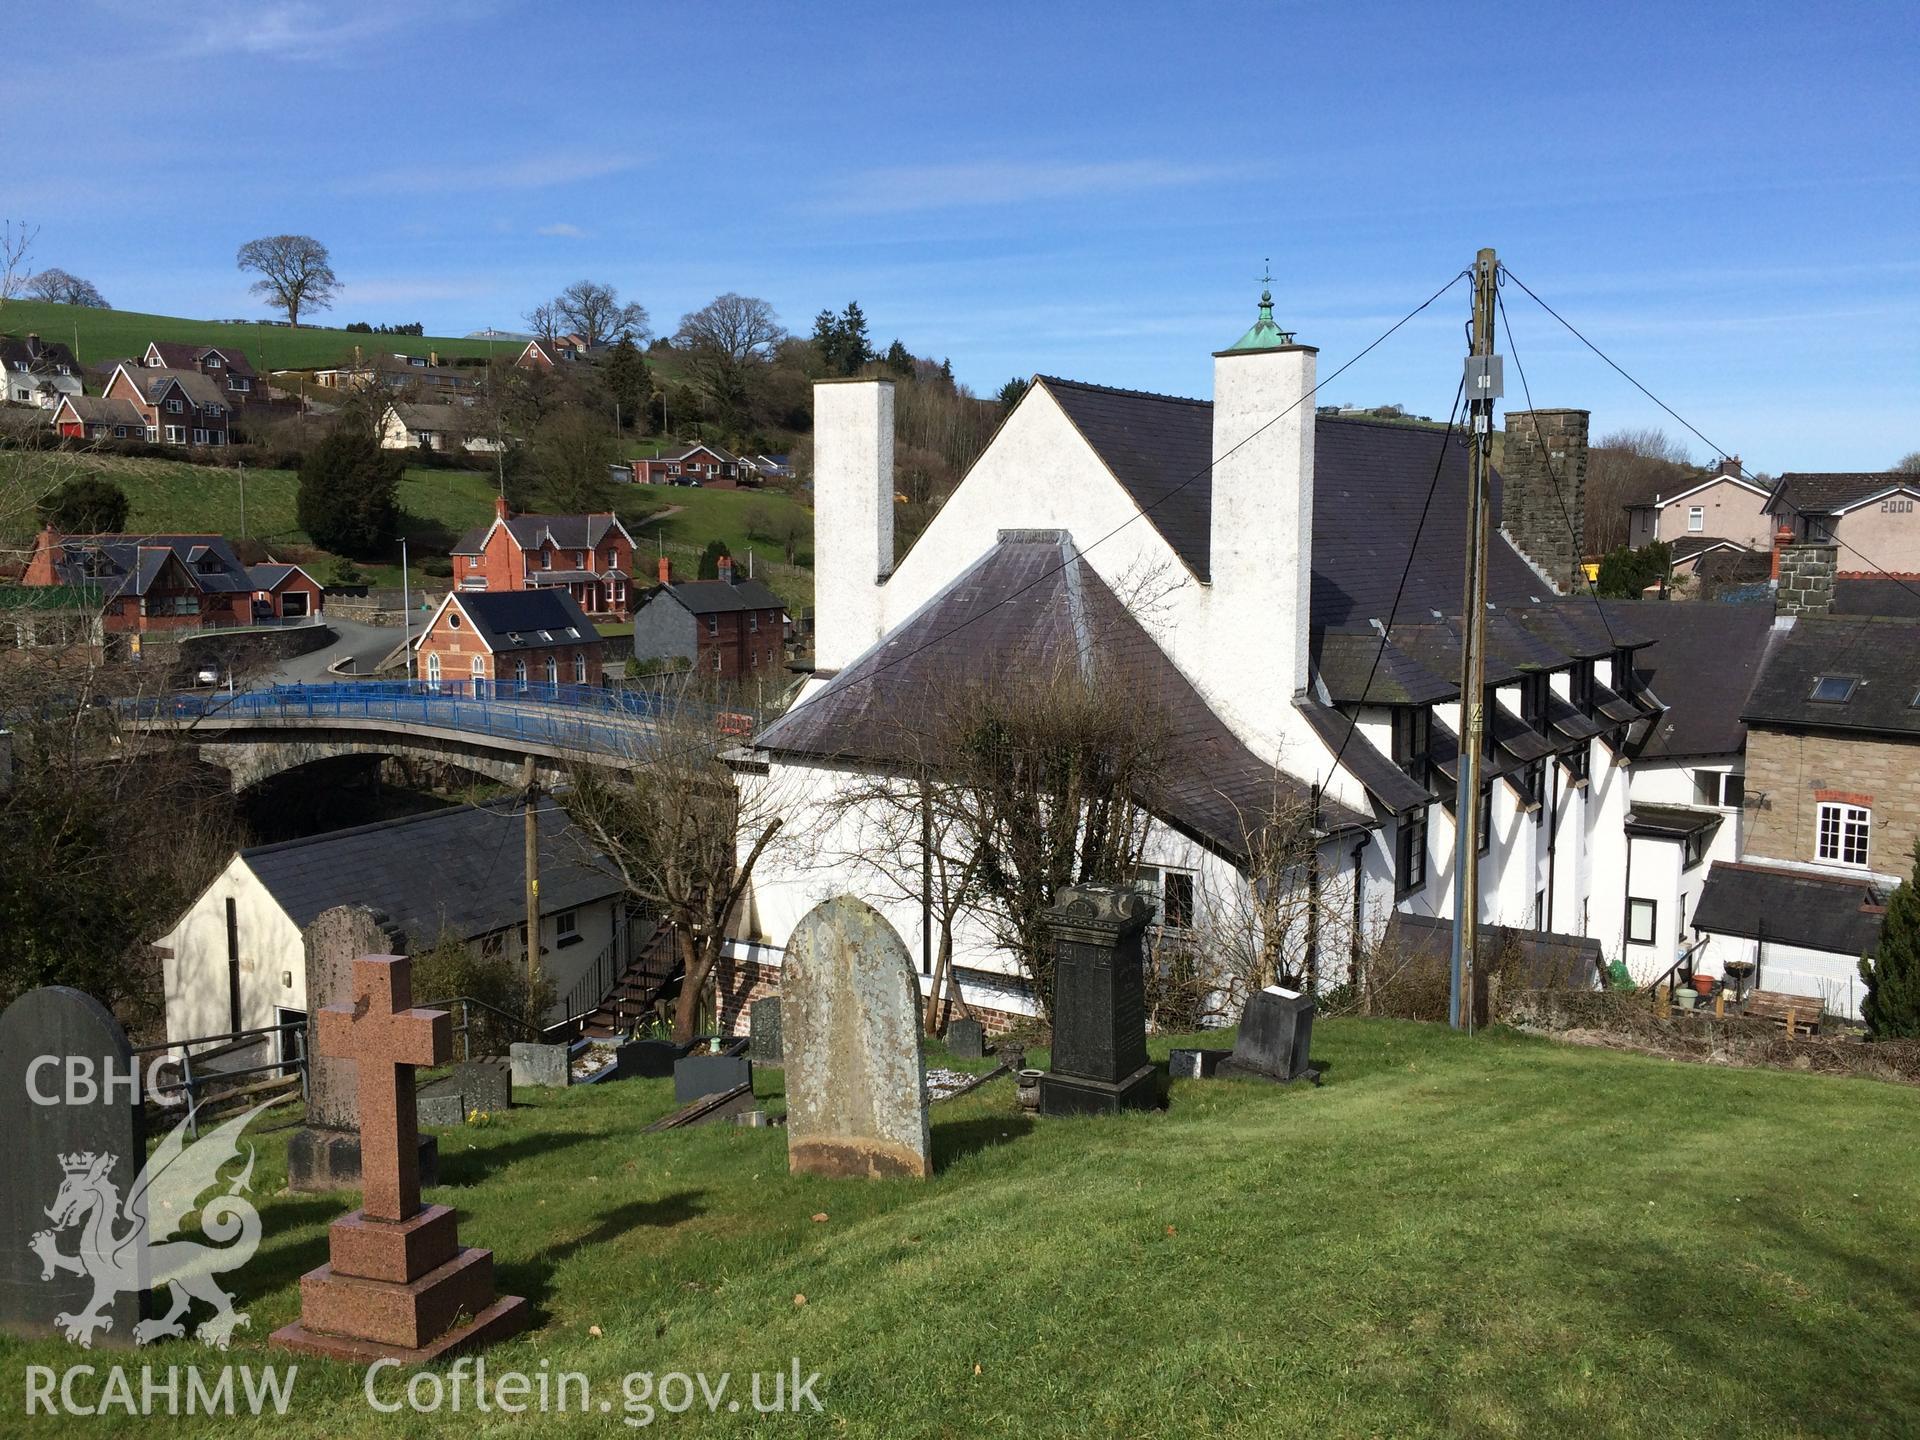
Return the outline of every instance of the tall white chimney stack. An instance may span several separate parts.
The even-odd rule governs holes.
[[[1270,290],[1262,294],[1257,322],[1232,348],[1215,353],[1209,606],[1216,675],[1235,675],[1235,692],[1219,698],[1238,716],[1243,737],[1277,747],[1297,723],[1292,699],[1308,685],[1314,470],[1316,348],[1298,344],[1274,322]]]
[[[842,669],[879,640],[882,630],[881,584],[892,572],[894,560],[894,384],[889,379],[858,379],[816,382],[814,391],[815,661],[821,671]]]

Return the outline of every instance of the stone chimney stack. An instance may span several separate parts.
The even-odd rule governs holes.
[[[881,584],[892,574],[894,562],[894,385],[890,380],[859,378],[816,382],[814,426],[815,590],[816,597],[815,656],[817,669],[832,672],[850,663],[880,639],[883,621]]]
[[[1501,504],[1501,529],[1520,551],[1548,578],[1559,594],[1570,594],[1579,588],[1584,534],[1585,500],[1590,412],[1571,408],[1507,412],[1504,423],[1504,445],[1499,471],[1503,484]]]
[[[1243,677],[1230,702],[1246,729],[1277,739],[1287,729],[1295,698],[1308,684],[1315,436],[1316,347],[1299,344],[1275,323],[1270,292],[1263,292],[1256,323],[1234,346],[1215,354],[1213,409],[1210,544],[1210,644],[1221,657],[1219,672]]]
[[[1782,543],[1776,550],[1777,586],[1775,593],[1775,609],[1778,616],[1824,616],[1831,613],[1837,564],[1838,546],[1831,542]]]

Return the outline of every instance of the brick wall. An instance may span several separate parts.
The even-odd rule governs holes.
[[[1501,528],[1563,594],[1574,591],[1584,532],[1589,413],[1583,410],[1542,409],[1506,413],[1501,473],[1503,483]]]
[[[1793,732],[1750,726],[1746,751],[1746,789],[1749,805],[1744,857],[1815,861],[1818,806],[1822,800],[1842,799],[1871,808],[1873,818],[1869,866],[1880,873],[1905,874],[1910,870],[1912,849],[1920,833],[1920,743]]]

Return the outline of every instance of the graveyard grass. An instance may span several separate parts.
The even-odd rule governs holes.
[[[495,1250],[500,1290],[533,1300],[534,1329],[485,1355],[489,1371],[580,1370],[615,1415],[374,1414],[354,1370],[301,1358],[295,1405],[270,1427],[276,1437],[611,1433],[627,1371],[772,1372],[798,1357],[827,1409],[806,1432],[862,1436],[1733,1435],[1920,1433],[1920,1259],[1910,1237],[1920,1205],[1920,1093],[1870,1081],[1687,1065],[1493,1032],[1468,1041],[1434,1027],[1349,1019],[1316,1030],[1324,1089],[1181,1080],[1167,1114],[1037,1122],[1019,1118],[1008,1078],[933,1109],[934,1180],[875,1184],[788,1176],[783,1131],[724,1127],[644,1136],[640,1127],[671,1108],[671,1081],[638,1081],[543,1094],[491,1123],[442,1132],[442,1199],[458,1206],[463,1241]],[[325,1228],[351,1197],[282,1195],[284,1130],[261,1144],[264,1244],[235,1282],[252,1319],[228,1359],[289,1364],[263,1342],[297,1311],[297,1276],[325,1258]],[[0,1418],[20,1413],[24,1364],[111,1363],[54,1342],[0,1342],[7,1380]],[[34,1421],[34,1433],[213,1434],[206,1419],[117,1417]],[[656,1416],[671,1432],[778,1431],[786,1422],[725,1413]],[[215,1354],[176,1341],[123,1363],[218,1363]],[[778,1108],[781,1071],[759,1071],[760,1090]]]

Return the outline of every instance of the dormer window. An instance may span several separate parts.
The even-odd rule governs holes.
[[[1593,661],[1581,660],[1575,666],[1570,675],[1570,691],[1573,704],[1584,715],[1591,719],[1594,709],[1594,689],[1595,679]]]
[[[1522,711],[1523,720],[1537,733],[1543,735],[1548,731],[1548,697],[1551,677],[1544,673],[1525,675],[1521,681]]]
[[[207,368],[216,370],[221,368],[222,363],[220,358],[216,355],[210,355],[207,359]]]
[[[183,402],[178,398],[169,398],[165,403],[165,408],[168,413],[175,414],[183,413]]]
[[[1431,711],[1426,706],[1395,706],[1392,712],[1392,745],[1394,762],[1419,784],[1427,785],[1431,739]]]
[[[1857,677],[1835,676],[1817,677],[1809,699],[1819,703],[1841,704],[1849,701],[1858,683]]]

